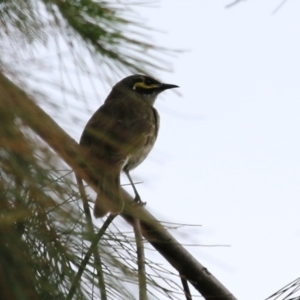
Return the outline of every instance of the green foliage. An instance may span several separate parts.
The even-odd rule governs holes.
[[[3,28],[0,32],[0,37],[3,37],[5,34],[16,41],[20,39],[30,43],[31,43],[37,39],[42,40],[44,35],[42,28],[42,21],[39,15],[37,14],[38,10],[36,1],[28,0],[2,0],[0,3],[0,22],[1,28]]]
[[[157,46],[148,42],[150,37],[145,34],[150,31],[143,24],[143,20],[137,20],[137,15],[133,13],[131,3],[127,1],[110,1],[76,0],[3,0],[0,4],[0,25],[5,29],[0,31],[0,38],[9,37],[9,42],[16,41],[18,49],[13,55],[19,55],[23,48],[34,43],[41,43],[45,45],[50,37],[56,38],[60,34],[71,49],[77,39],[81,45],[85,46],[92,55],[111,69],[127,71],[134,73],[151,73],[152,70],[159,69],[168,69],[167,65],[162,58],[162,55],[167,54],[167,50]]]
[[[66,164],[42,141],[30,130],[10,107],[4,84],[0,88],[0,299],[66,299],[95,235],[89,228],[81,203],[77,187],[74,183],[74,175]],[[32,60],[27,66],[33,67],[36,49],[43,45],[47,49],[49,40],[63,39],[71,54],[78,45],[87,50],[101,69],[106,69],[110,72],[136,72],[149,73],[154,69],[163,69],[166,65],[161,57],[166,51],[147,42],[146,28],[132,16],[130,3],[84,0],[1,0],[0,8],[0,50],[3,54],[0,58],[0,69],[15,79],[22,60],[22,53],[28,51]],[[118,229],[113,230],[109,228],[99,243],[97,252],[102,261],[106,289],[109,299],[135,299],[131,288],[137,284],[134,240]],[[99,262],[93,254],[85,267],[79,282],[75,287],[74,299],[99,299],[101,285],[99,281]],[[171,295],[173,291],[163,288],[149,275],[148,279],[154,289],[166,295]],[[148,260],[149,267],[158,279],[160,267]],[[61,99],[51,99],[54,106],[60,103]],[[57,45],[59,59],[61,49]],[[19,78],[24,83],[26,76]],[[67,87],[71,95],[72,88]],[[34,114],[31,118],[40,118]],[[164,280],[170,284],[169,278]]]
[[[35,142],[33,133],[24,132],[20,124],[9,111],[2,109],[0,115],[1,119],[5,122],[0,125],[0,139],[0,191],[1,195],[0,208],[0,299],[66,299],[74,278],[93,237],[87,230],[87,226],[78,196],[68,171],[63,171],[64,165],[55,159],[54,154],[39,140]],[[99,294],[94,259],[90,259],[81,280],[76,287],[75,299],[91,299],[93,293]],[[132,299],[120,282],[113,284],[117,276],[106,277],[110,293],[118,295],[117,299]],[[104,263],[121,270],[124,265],[103,249]],[[110,237],[108,233],[104,240],[109,241]]]

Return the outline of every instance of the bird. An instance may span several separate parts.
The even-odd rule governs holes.
[[[177,85],[162,83],[156,79],[150,76],[137,74],[126,77],[114,85],[111,91],[102,105],[91,117],[84,129],[80,139],[80,145],[85,148],[87,155],[99,163],[99,173],[101,172],[97,182],[98,192],[94,208],[94,215],[97,219],[103,217],[109,212],[116,214],[121,213],[124,205],[122,200],[120,184],[120,177],[122,171],[126,174],[133,188],[135,195],[134,202],[143,204],[130,175],[130,171],[134,169],[144,161],[152,149],[154,145],[158,135],[160,119],[158,112],[153,106],[158,95],[162,92],[166,90],[179,87]]]

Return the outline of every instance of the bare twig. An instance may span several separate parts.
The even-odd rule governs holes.
[[[300,290],[300,277],[295,280],[291,282],[285,286],[275,293],[270,296],[266,299],[264,300],[272,300],[270,299],[276,300],[276,299],[278,300],[279,298],[283,300],[288,299],[293,300],[299,300],[300,298],[300,296],[292,298],[289,298]]]
[[[108,227],[117,215],[110,214],[94,238],[83,260],[73,281],[68,295],[66,299],[67,300],[71,300],[73,297],[81,277],[86,266],[91,256],[94,252],[100,240]],[[105,298],[100,298],[102,299],[106,299],[106,295],[105,293]]]
[[[107,299],[106,292],[106,287],[104,278],[103,273],[101,258],[97,242],[93,248],[93,254],[95,262],[95,267],[97,271],[99,289],[101,294],[101,298],[102,300],[106,300]],[[94,228],[92,220],[89,206],[87,197],[85,191],[82,179],[78,176],[76,176],[76,181],[77,179],[78,186],[83,204],[84,211],[86,218],[88,226],[89,236],[91,240],[94,238]],[[106,223],[104,223],[101,229],[100,230],[102,229],[105,224]],[[83,268],[82,272],[85,269]],[[75,287],[77,286],[76,284]]]
[[[133,225],[135,236],[137,251],[138,272],[139,288],[139,299],[142,300],[147,300],[147,290],[146,279],[145,260],[144,247],[142,233],[141,227],[139,219],[135,218],[133,222]]]
[[[232,2],[225,6],[226,9],[230,8],[238,4],[243,1],[247,1],[245,0],[236,0]],[[275,9],[272,13],[271,15],[273,15],[286,3],[287,3],[288,0],[283,0]]]
[[[184,276],[180,274],[181,282],[182,282],[183,290],[185,294],[186,298],[186,300],[192,300],[192,298],[188,284],[188,282]]]
[[[276,6],[276,8],[272,13],[271,15],[274,15],[286,2],[287,4],[287,0],[283,0],[278,6],[277,8]]]
[[[235,0],[235,1],[225,6],[225,8],[230,8],[235,5],[243,1],[246,1],[244,0]]]

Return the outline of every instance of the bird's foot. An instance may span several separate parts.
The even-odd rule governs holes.
[[[133,205],[135,205],[142,206],[142,207],[146,206],[147,203],[142,201],[139,195],[136,195],[136,196],[133,201]]]

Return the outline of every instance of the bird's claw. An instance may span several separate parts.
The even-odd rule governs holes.
[[[139,196],[136,196],[133,201],[134,206],[135,205],[142,206],[142,207],[146,206],[147,202],[143,202]]]

